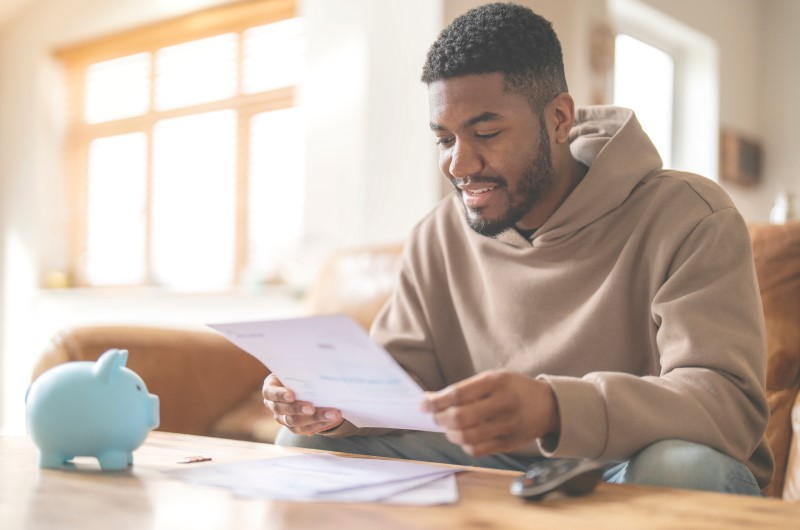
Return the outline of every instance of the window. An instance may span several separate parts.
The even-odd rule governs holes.
[[[615,49],[614,88],[614,104],[634,110],[640,123],[653,142],[661,157],[665,167],[672,167],[673,102],[674,84],[674,65],[672,57],[664,51],[626,34],[620,34],[616,36]]]
[[[714,40],[658,9],[637,0],[608,0],[610,18],[619,34],[616,41],[615,66],[615,103],[633,108],[644,129],[650,136],[662,156],[665,167],[697,173],[717,180],[719,165],[719,54]]]
[[[295,3],[289,0],[239,2],[58,52],[67,76],[68,112],[67,148],[71,217],[71,265],[78,286],[156,285],[182,289],[221,289],[254,277],[265,281],[275,274],[279,262],[301,235],[303,215],[303,121],[293,96],[301,75],[305,40],[302,20],[294,17]]]

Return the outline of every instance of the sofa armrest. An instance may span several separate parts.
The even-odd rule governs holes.
[[[796,397],[791,414],[791,423],[790,440],[788,456],[782,493],[783,500],[795,502],[800,501],[800,392]]]
[[[775,460],[775,475],[773,481],[765,490],[769,496],[781,497],[792,438],[790,416],[800,388],[800,290],[800,223],[795,222],[782,225],[749,225],[766,329],[767,352],[766,390],[770,413],[766,434]]]
[[[122,326],[89,326],[70,329],[56,335],[35,366],[33,375],[34,379],[48,369],[58,364],[75,361],[94,361],[105,351],[111,348],[127,349],[129,353],[127,366],[144,380],[150,392],[159,396],[161,422],[158,430],[190,434],[207,435],[211,433],[213,424],[225,413],[259,389],[269,372],[259,361],[232,344],[220,335],[212,332],[146,327]]]

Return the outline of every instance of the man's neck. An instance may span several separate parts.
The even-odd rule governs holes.
[[[538,228],[526,229],[520,228],[515,226],[515,230],[524,238],[528,240],[532,239],[531,238]]]

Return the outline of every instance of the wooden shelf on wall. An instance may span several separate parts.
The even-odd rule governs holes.
[[[753,186],[761,181],[763,151],[760,143],[735,132],[723,129],[720,134],[720,180],[747,186]]]

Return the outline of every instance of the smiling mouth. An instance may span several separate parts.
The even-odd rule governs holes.
[[[465,180],[460,182],[453,182],[461,197],[462,201],[465,207],[476,212],[490,206],[494,201],[495,192],[503,187],[503,182],[486,182],[488,181],[478,182]]]
[[[465,189],[461,188],[463,192],[472,195],[480,195],[487,192],[491,191],[496,188],[494,187],[496,186],[490,186],[492,187],[487,187],[475,189]]]
[[[505,185],[504,179],[497,177],[468,177],[470,178],[463,179],[457,178],[452,181],[453,186],[463,193],[466,193],[472,195],[478,195],[489,192]]]

